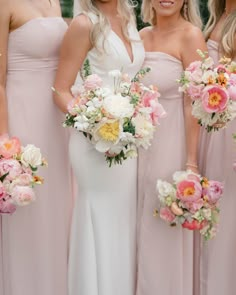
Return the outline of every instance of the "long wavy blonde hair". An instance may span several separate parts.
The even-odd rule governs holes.
[[[97,42],[101,34],[104,38],[105,41],[107,31],[109,30],[110,26],[109,27],[109,22],[106,16],[97,8],[96,4],[96,0],[77,0],[75,1],[79,1],[80,10],[83,12],[88,13],[92,13],[98,17],[98,21],[97,22],[93,27],[91,33],[90,39],[91,39],[92,46],[97,47]],[[124,35],[127,40],[130,40],[128,32],[128,24],[132,21],[135,25],[135,19],[133,9],[134,5],[132,0],[117,0],[117,6],[118,14],[122,19],[122,30]]]
[[[190,22],[194,25],[200,28],[202,28],[202,21],[200,16],[199,7],[199,1],[197,0],[188,0],[186,5],[185,2],[186,2],[185,0],[181,10],[181,14],[183,18]],[[156,26],[156,16],[151,3],[151,0],[143,0],[142,5],[142,18],[144,22],[149,23],[154,26],[155,24]],[[185,12],[185,10],[184,6],[187,5],[187,9]]]
[[[232,58],[232,59],[236,57],[236,46],[235,42],[236,30],[236,10],[235,10],[226,17],[223,28],[222,27],[219,50],[221,55],[226,56]],[[207,24],[205,28],[205,35],[206,39],[210,39],[209,38],[216,25],[224,13],[225,11],[226,0],[209,0],[208,2],[208,6],[210,13],[210,17]]]

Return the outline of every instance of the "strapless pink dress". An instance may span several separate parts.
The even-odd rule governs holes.
[[[3,289],[1,295],[67,295],[67,264],[70,215],[72,203],[72,196],[70,190],[70,169],[68,157],[68,133],[62,126],[63,117],[53,102],[51,86],[53,85],[58,62],[59,50],[67,25],[60,16],[50,18],[35,18],[9,34],[7,81],[6,87],[9,113],[9,133],[20,138],[23,145],[32,143],[41,148],[43,154],[49,163],[48,168],[41,169],[40,173],[45,179],[45,184],[37,188],[37,201],[30,206],[19,208],[13,216],[2,216],[2,227],[3,283]]]
[[[181,61],[167,54],[160,52],[146,52],[145,66],[150,66],[152,70],[146,77],[145,83],[158,86],[161,94],[160,101],[167,112],[167,117],[161,121],[161,125],[157,129],[152,145],[147,151],[140,150],[138,169],[139,183],[139,222],[138,231],[139,235],[138,256],[138,274],[137,295],[191,295],[193,287],[193,236],[191,231],[184,230],[180,227],[176,228],[170,227],[161,219],[153,216],[154,209],[158,207],[158,200],[156,190],[156,183],[158,178],[163,180],[172,181],[172,174],[178,170],[184,170],[186,161],[185,132],[184,122],[183,95],[178,92],[178,83],[175,81],[180,78],[183,68]]]
[[[220,205],[221,210],[220,217],[220,222],[217,236],[206,244],[203,243],[201,248],[200,279],[200,291],[197,295],[232,295],[236,294],[236,282],[235,278],[236,268],[236,257],[235,253],[236,245],[236,233],[235,229],[236,217],[235,211],[236,205],[236,174],[233,170],[232,165],[234,160],[236,160],[236,146],[232,139],[232,133],[236,133],[236,119],[229,124],[227,128],[219,131],[208,134],[203,131],[202,150],[201,158],[204,159],[202,166],[203,172],[208,178],[223,181],[225,186],[223,198]],[[208,46],[209,54],[217,64],[219,59],[218,48],[218,43],[212,40],[208,40]]]

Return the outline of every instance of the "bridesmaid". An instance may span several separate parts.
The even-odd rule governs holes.
[[[189,231],[178,228],[172,228],[160,219],[153,216],[154,209],[158,207],[156,184],[158,178],[172,182],[172,175],[175,171],[189,169],[198,173],[198,161],[197,156],[199,132],[199,126],[191,114],[191,100],[178,92],[178,84],[176,80],[180,79],[182,71],[192,62],[199,59],[196,49],[206,50],[206,45],[201,30],[201,20],[199,16],[197,1],[178,0],[164,1],[144,0],[142,7],[143,20],[153,25],[143,29],[140,33],[143,40],[146,52],[145,66],[150,66],[152,70],[144,83],[158,85],[161,95],[160,101],[167,112],[167,116],[158,128],[151,148],[147,151],[140,151],[139,164],[139,245],[137,295],[155,295],[159,294],[172,295],[191,295],[193,291],[193,234]]]
[[[232,139],[232,133],[236,133],[236,121],[234,120],[226,128],[211,134],[205,134],[204,138],[205,152],[201,155],[205,160],[204,167],[204,173],[207,177],[223,181],[225,187],[224,196],[221,202],[221,213],[218,233],[214,240],[202,245],[201,266],[200,278],[201,280],[199,295],[219,295],[223,294],[228,295],[235,294],[236,286],[235,274],[236,270],[236,259],[235,252],[236,238],[235,225],[236,221],[235,214],[236,198],[235,200],[236,190],[236,175],[232,168],[233,161],[236,160],[236,147]],[[210,18],[205,30],[209,53],[217,64],[220,58],[224,56],[228,57],[236,61],[236,4],[235,0],[209,0],[208,3],[210,14]]]
[[[39,147],[49,163],[49,167],[42,170],[42,175],[45,179],[45,184],[37,189],[37,201],[30,206],[18,209],[14,216],[2,216],[2,238],[1,263],[3,267],[3,282],[1,295],[67,295],[67,268],[68,240],[70,212],[72,200],[70,191],[69,162],[67,158],[67,132],[60,126],[63,118],[53,103],[51,87],[53,83],[58,61],[59,48],[67,26],[61,17],[60,5],[59,0],[20,0],[0,0],[0,6],[5,8],[0,10],[0,134],[7,133],[19,137],[23,144],[33,143]]]

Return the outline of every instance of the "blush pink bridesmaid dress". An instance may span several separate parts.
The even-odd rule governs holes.
[[[181,61],[172,56],[162,52],[146,52],[145,65],[151,67],[151,72],[145,77],[145,83],[150,84],[157,85],[161,94],[160,102],[164,107],[167,113],[167,117],[161,121],[161,125],[157,129],[152,145],[147,151],[140,150],[138,171],[139,181],[139,222],[138,231],[139,235],[138,248],[138,270],[137,295],[191,295],[193,287],[193,236],[192,232],[178,228],[170,227],[158,217],[153,216],[154,209],[159,206],[156,190],[156,183],[158,178],[163,180],[172,181],[172,175],[176,170],[185,170],[186,159],[185,136],[183,101],[183,95],[178,92],[178,83],[175,81],[180,78],[183,68]]]
[[[236,160],[236,146],[232,139],[232,133],[236,133],[236,121],[234,120],[225,129],[209,134],[203,132],[202,153],[201,157],[205,160],[202,166],[203,172],[208,178],[218,180],[224,182],[224,194],[220,206],[221,210],[220,217],[220,221],[217,236],[206,244],[202,243],[201,251],[200,272],[200,292],[196,295],[232,295],[236,294],[236,282],[235,278],[236,268],[236,257],[235,253],[236,245],[236,233],[235,229],[236,217],[236,174],[233,170],[232,165],[234,160]],[[217,64],[219,59],[218,48],[218,43],[212,40],[208,40],[208,48],[209,54]]]
[[[66,23],[59,17],[51,17],[49,18],[34,18],[9,34],[8,55],[7,83],[6,87],[9,113],[9,133],[20,138],[23,145],[32,143],[39,147],[49,164],[48,168],[42,168],[40,173],[45,179],[45,184],[37,188],[37,201],[30,206],[19,208],[13,216],[2,216],[3,262],[3,295],[67,295],[67,269],[68,241],[72,200],[70,188],[70,169],[68,157],[68,133],[62,126],[63,117],[58,109],[53,103],[51,86],[54,82],[55,73],[57,68],[60,45],[67,27]]]

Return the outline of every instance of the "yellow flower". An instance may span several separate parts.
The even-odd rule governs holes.
[[[101,138],[106,141],[116,142],[119,137],[120,131],[120,126],[119,121],[117,121],[110,123],[106,123],[99,128],[98,133]]]

